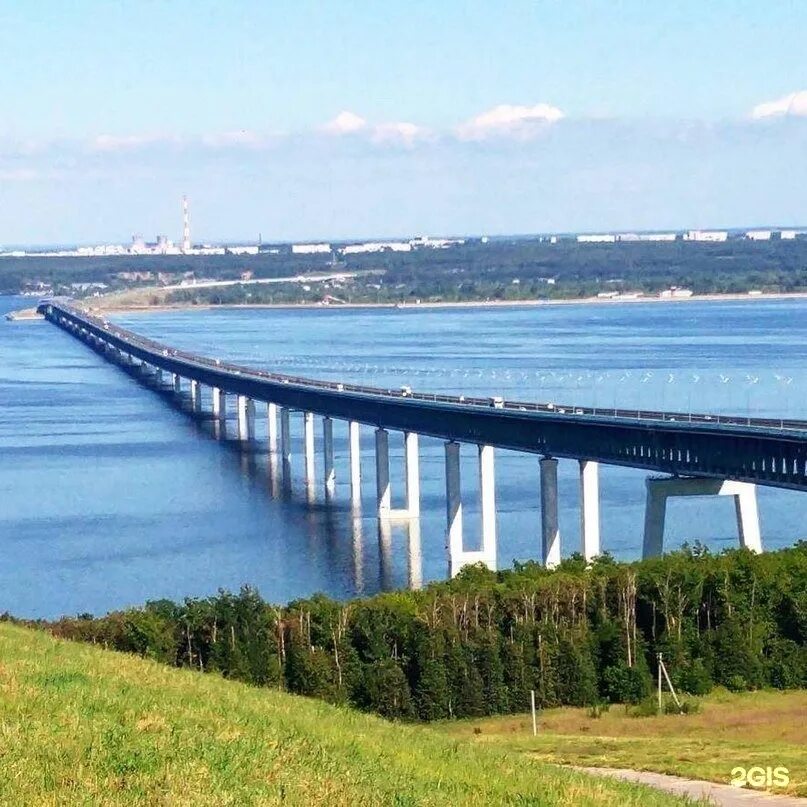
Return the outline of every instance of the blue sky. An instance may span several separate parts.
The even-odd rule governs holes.
[[[196,239],[253,238],[261,231],[265,240],[452,233],[490,233],[807,223],[807,59],[804,54],[807,4],[800,2],[457,2],[453,0],[364,2],[151,2],[0,2],[0,244],[124,240],[133,233],[178,235],[178,196],[188,193]]]

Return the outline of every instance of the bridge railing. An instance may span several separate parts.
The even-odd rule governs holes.
[[[169,347],[162,343],[112,324],[105,319],[61,301],[50,305],[90,324],[132,344],[156,353],[203,367],[208,367],[238,375],[308,388],[356,393],[364,395],[400,398],[473,407],[492,407],[512,411],[549,413],[559,415],[610,417],[622,420],[637,420],[751,427],[807,431],[807,420],[776,418],[757,418],[733,415],[654,410],[629,409],[616,407],[591,407],[561,403],[508,400],[498,397],[484,397],[417,392],[406,386],[394,389],[331,381],[277,373],[230,363]]]

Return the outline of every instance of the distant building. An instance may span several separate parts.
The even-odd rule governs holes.
[[[674,242],[678,237],[677,233],[623,233],[617,235],[617,241],[634,242]]]
[[[684,237],[684,240],[702,242],[725,242],[728,237],[728,231],[711,231],[689,230]]]
[[[366,242],[366,243],[347,245],[341,249],[343,254],[375,253],[388,251],[397,252],[408,252],[412,250],[412,246],[410,242]]]
[[[616,236],[612,234],[586,234],[584,235],[578,235],[576,239],[578,243],[616,243]]]
[[[771,239],[772,232],[769,230],[754,230],[746,232],[745,237],[746,239],[756,241],[767,241]]]
[[[414,248],[426,248],[441,249],[456,245],[461,245],[465,243],[464,239],[433,238],[423,236],[409,240],[409,244]]]
[[[331,245],[328,243],[315,243],[311,244],[292,244],[292,254],[306,254],[329,253],[331,252]]]
[[[676,287],[671,287],[660,292],[659,297],[663,299],[683,299],[693,296],[693,291],[689,289]]]
[[[234,255],[257,255],[259,252],[259,246],[230,246],[225,248],[225,252]]]
[[[799,231],[791,229],[792,230],[782,230],[780,234],[781,240],[794,240],[797,236],[801,234]]]

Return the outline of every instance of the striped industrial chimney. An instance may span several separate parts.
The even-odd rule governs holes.
[[[189,214],[188,201],[187,196],[182,196],[183,216],[183,225],[182,248],[182,253],[189,253],[191,249]]]

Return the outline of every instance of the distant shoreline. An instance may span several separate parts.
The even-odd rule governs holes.
[[[91,298],[75,302],[96,313],[139,313],[200,310],[205,311],[218,309],[235,310],[264,309],[293,310],[297,309],[328,310],[386,309],[401,310],[497,308],[513,308],[580,305],[659,304],[671,303],[680,304],[692,302],[742,302],[807,299],[807,291],[801,292],[774,292],[751,295],[743,293],[693,295],[689,297],[664,298],[652,297],[601,298],[597,297],[500,301],[493,300],[425,302],[404,304],[396,303],[346,303],[332,304],[310,303],[237,303],[219,304],[209,303],[195,304],[183,302],[153,305],[126,304],[96,305],[104,298]],[[18,320],[40,319],[35,309],[23,309],[6,314],[7,319]]]
[[[123,312],[134,312],[138,313],[195,310],[230,309],[303,309],[326,310],[355,309],[387,309],[408,310],[461,308],[503,308],[557,306],[562,305],[607,305],[653,303],[723,302],[800,299],[807,299],[807,291],[801,292],[774,292],[751,295],[747,293],[693,295],[689,297],[666,298],[645,296],[612,299],[594,297],[557,299],[453,301],[410,303],[346,303],[332,304],[310,303],[229,303],[225,304],[203,303],[169,303],[154,305],[123,304],[106,307],[87,306],[94,310],[112,313]]]

